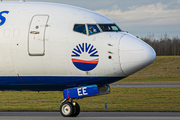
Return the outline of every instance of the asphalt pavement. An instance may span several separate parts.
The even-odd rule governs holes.
[[[78,120],[180,120],[180,112],[81,112],[78,117],[69,118],[65,118],[61,116],[59,112],[0,112],[0,120],[71,120],[69,119]]]

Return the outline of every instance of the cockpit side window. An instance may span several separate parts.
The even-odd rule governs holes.
[[[115,24],[99,24],[99,25],[103,32],[108,32],[121,31]]]
[[[100,32],[100,31],[96,24],[88,24],[88,27],[89,35],[95,34]]]
[[[74,28],[73,30],[80,33],[87,34],[85,24],[76,24],[75,23]]]

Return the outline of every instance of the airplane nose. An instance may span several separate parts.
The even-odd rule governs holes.
[[[146,43],[139,39],[131,35],[124,35],[120,40],[119,48],[119,52],[120,62],[121,68],[125,75],[130,75],[142,69],[150,64],[155,60],[156,56],[156,54],[153,48]]]

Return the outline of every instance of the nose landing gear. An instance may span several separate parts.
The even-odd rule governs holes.
[[[61,115],[65,117],[75,117],[79,115],[80,111],[80,107],[78,103],[71,100],[69,101],[71,102],[66,102],[66,99],[65,102],[61,103],[60,110]]]
[[[78,99],[90,96],[100,95],[109,94],[110,92],[110,86],[108,85],[103,85],[99,86],[95,85],[90,85],[88,86],[84,86],[75,88],[71,88],[63,90],[63,93],[64,99],[61,103],[60,110],[61,115],[65,117],[75,117],[79,115],[80,111],[80,107],[78,103],[73,101],[73,99]]]

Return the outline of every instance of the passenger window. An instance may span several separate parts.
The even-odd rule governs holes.
[[[99,33],[100,31],[98,27],[96,26],[98,25],[91,24],[89,25],[88,26],[89,35],[96,34],[94,33]]]
[[[74,28],[73,30],[80,33],[87,34],[85,24],[76,24],[75,23]]]

